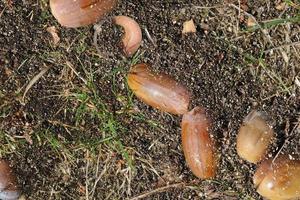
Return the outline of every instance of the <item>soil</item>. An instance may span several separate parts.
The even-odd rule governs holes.
[[[262,199],[253,186],[252,179],[256,166],[245,161],[238,156],[235,148],[236,136],[244,117],[252,110],[256,109],[265,114],[268,122],[276,131],[276,139],[270,148],[268,157],[274,157],[278,152],[295,156],[300,155],[300,132],[299,128],[300,100],[300,85],[296,83],[300,78],[300,45],[285,46],[280,50],[275,47],[300,41],[300,28],[299,23],[276,24],[263,30],[249,31],[246,22],[248,16],[229,4],[239,5],[238,1],[216,1],[184,0],[164,1],[160,0],[120,1],[115,9],[101,20],[102,31],[95,36],[93,25],[84,28],[72,29],[61,27],[51,14],[48,1],[43,0],[3,1],[0,4],[0,157],[9,160],[18,180],[20,190],[26,199],[128,199],[144,194],[143,199]],[[186,165],[181,147],[180,126],[181,117],[163,113],[145,104],[133,96],[126,83],[127,72],[133,64],[143,62],[150,63],[154,71],[167,73],[188,88],[192,95],[191,109],[196,106],[203,106],[212,120],[212,134],[218,145],[219,164],[217,176],[212,180],[200,180],[194,176]],[[111,18],[116,15],[124,15],[132,17],[140,24],[143,31],[143,41],[138,53],[132,58],[125,58],[119,44],[122,34],[122,29],[113,25]],[[249,1],[240,1],[242,7],[260,23],[269,20],[299,16],[299,9],[290,5],[283,10],[276,8],[280,1]],[[182,35],[182,23],[191,19],[197,24],[197,33]],[[50,68],[28,91],[23,98],[26,86],[38,73],[46,67]],[[61,39],[58,45],[54,45],[51,36],[46,29],[51,26],[55,26]],[[170,185],[175,187],[163,188]]]

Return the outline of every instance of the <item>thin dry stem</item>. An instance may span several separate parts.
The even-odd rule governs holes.
[[[142,194],[132,198],[129,200],[137,200],[142,199],[155,194],[158,193],[160,193],[168,190],[172,188],[181,188],[186,186],[187,185],[183,182],[179,183],[177,183],[169,185],[155,189]]]
[[[298,42],[293,42],[288,44],[284,44],[270,49],[263,51],[266,53],[268,53],[274,50],[278,50],[285,47],[297,46],[300,45],[300,41],[296,41]]]

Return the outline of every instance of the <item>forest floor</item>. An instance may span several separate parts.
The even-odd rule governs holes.
[[[48,0],[0,0],[0,157],[9,161],[18,178],[18,183],[23,195],[28,199],[171,199],[262,199],[253,187],[252,178],[256,166],[241,159],[236,153],[236,135],[244,117],[254,108],[268,115],[268,122],[275,129],[277,139],[273,142],[269,156],[275,156],[280,149],[282,153],[300,155],[300,132],[299,128],[300,100],[300,3],[294,0],[241,0],[213,1],[193,0],[121,0],[113,11],[102,20],[103,31],[97,36],[97,50],[95,46],[93,25],[83,28],[71,29],[60,26],[50,12]],[[201,180],[194,176],[186,165],[181,146],[180,125],[181,117],[163,113],[146,105],[135,97],[127,86],[126,76],[131,66],[143,62],[151,64],[155,71],[169,74],[189,89],[193,95],[190,108],[200,105],[206,108],[213,122],[213,134],[219,144],[218,153],[220,157],[217,176],[211,180]],[[124,15],[132,17],[139,23],[143,31],[142,46],[132,58],[125,58],[119,45],[123,30],[113,25],[110,20],[113,15]],[[182,35],[183,22],[194,19],[197,29],[195,34]],[[56,45],[47,29],[54,25],[60,40]]]

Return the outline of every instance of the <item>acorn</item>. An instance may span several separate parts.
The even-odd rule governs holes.
[[[215,176],[217,168],[216,150],[214,142],[210,132],[211,123],[206,114],[204,109],[200,107],[195,107],[193,110],[183,115],[181,126],[182,130],[182,146],[186,162],[189,167],[193,173],[195,175],[199,178],[204,179],[211,178]]]
[[[137,51],[141,44],[142,38],[142,32],[140,27],[138,23],[133,19],[129,17],[125,16],[115,16],[113,19],[115,24],[119,25],[120,26],[124,29],[124,35],[122,39],[122,44],[123,50],[126,56],[131,56]]]
[[[138,64],[132,67],[129,72],[128,77],[128,85],[135,95],[145,103],[149,105],[162,111],[180,115],[187,112],[190,100],[190,95],[188,91],[184,86],[177,82],[169,76],[163,73],[156,74],[152,72],[150,66],[144,63],[142,64]]]
[[[296,199],[300,198],[300,160],[291,159],[286,155],[282,155],[275,159],[269,159],[262,162],[259,166],[253,177],[253,181],[258,193],[264,197],[271,200],[283,200]]]
[[[71,27],[73,28],[77,27],[86,26],[94,23],[101,19],[103,16],[114,8],[118,0],[50,0],[50,5],[51,11],[53,15],[58,21],[62,26]]]
[[[0,199],[5,200],[17,200],[20,195],[20,193],[18,189],[17,184],[16,178],[14,174],[7,161],[3,160],[0,160]]]
[[[273,129],[269,126],[261,113],[256,111],[252,111],[246,116],[237,136],[237,152],[239,156],[248,161],[252,163],[256,163],[262,160],[267,153],[269,146],[274,138],[274,134]]]

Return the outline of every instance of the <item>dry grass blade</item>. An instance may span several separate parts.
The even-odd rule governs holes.
[[[110,55],[110,53],[106,52],[102,52],[99,47],[98,42],[98,37],[102,31],[102,26],[104,23],[104,21],[100,22],[99,23],[94,25],[94,30],[93,41],[93,45],[95,46],[99,56],[102,58],[107,59]]]
[[[249,13],[237,6],[233,4],[227,4],[231,7],[238,10],[240,15],[240,12],[243,12],[245,15],[253,20],[254,24],[256,24],[261,31],[264,35],[266,40],[274,47],[274,44],[272,40],[271,41],[271,37],[267,30],[263,28],[253,15]],[[290,62],[289,61],[289,59],[286,52],[284,51],[282,47],[279,47],[278,49],[282,55],[282,56],[286,63]]]
[[[35,76],[33,78],[28,84],[25,89],[22,99],[22,102],[25,102],[25,97],[27,93],[34,84],[50,69],[50,66],[47,66],[43,69]]]

